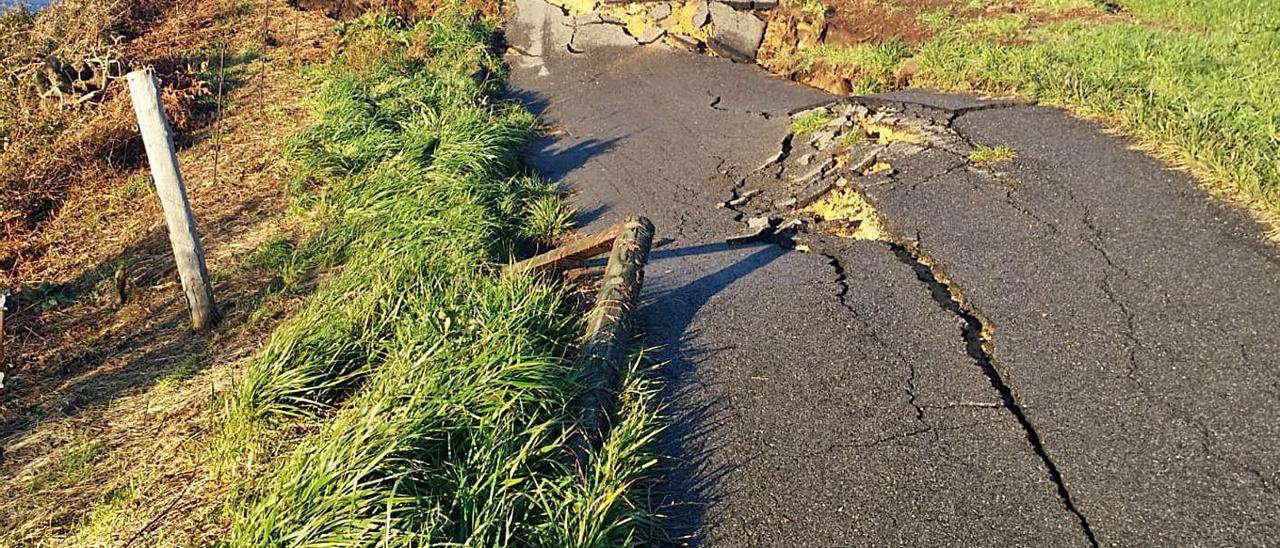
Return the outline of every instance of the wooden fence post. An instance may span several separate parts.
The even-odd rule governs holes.
[[[127,74],[127,81],[157,193],[162,206],[177,267],[190,310],[193,330],[202,331],[217,321],[215,306],[204,255],[196,225],[186,194],[185,185],[178,165],[170,123],[163,110],[161,96],[152,70],[144,69]]]
[[[0,291],[0,365],[2,365],[5,357],[5,343],[4,320],[8,295],[5,291]],[[0,388],[3,388],[3,382],[4,378],[2,370],[0,372]]]
[[[618,231],[594,305],[587,316],[586,333],[574,364],[582,375],[583,391],[576,401],[584,437],[571,441],[580,467],[584,467],[592,448],[597,448],[608,434],[610,417],[616,406],[621,380],[627,369],[627,351],[632,335],[630,313],[643,283],[643,269],[647,261],[655,231],[651,222],[643,217],[628,217]]]

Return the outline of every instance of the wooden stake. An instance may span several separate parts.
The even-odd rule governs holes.
[[[610,249],[624,225],[617,224],[596,235],[582,238],[550,251],[508,266],[503,269],[504,275],[529,272],[560,265],[569,262],[581,260],[598,255]]]
[[[164,213],[170,240],[182,285],[190,308],[193,331],[203,331],[218,320],[204,255],[196,225],[186,194],[185,185],[178,165],[171,126],[163,110],[161,96],[152,70],[145,69],[128,73],[127,79],[134,108],[143,139],[153,179]]]
[[[632,335],[629,315],[643,282],[643,268],[646,264],[655,230],[650,221],[642,217],[630,217],[621,226],[613,247],[595,303],[588,315],[586,334],[574,364],[582,374],[583,391],[578,400],[582,426],[587,439],[576,448],[580,463],[584,463],[588,446],[598,448],[609,430],[609,418],[616,406],[618,392],[623,375],[627,369],[627,351]]]
[[[6,309],[6,302],[8,298],[8,294],[0,290],[0,365],[3,364],[5,356],[5,343],[4,320]],[[3,388],[3,372],[0,372],[0,388]]]

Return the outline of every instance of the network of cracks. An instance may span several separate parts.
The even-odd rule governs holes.
[[[727,238],[731,242],[762,241],[803,252],[819,254],[830,263],[842,306],[857,315],[845,298],[849,290],[843,252],[853,245],[880,245],[913,271],[924,293],[943,310],[956,317],[957,336],[970,359],[983,372],[998,397],[999,405],[1017,421],[1032,452],[1038,457],[1064,508],[1076,518],[1087,541],[1095,547],[1099,544],[1086,516],[1076,507],[1063,476],[992,355],[999,335],[995,327],[965,296],[964,291],[931,256],[918,237],[894,233],[878,211],[867,189],[880,185],[899,184],[896,165],[926,151],[949,158],[930,177],[914,178],[910,184],[920,185],[960,170],[997,180],[1004,177],[997,162],[984,161],[986,149],[951,128],[953,120],[969,111],[1017,105],[998,101],[967,108],[947,110],[907,103],[857,97],[792,113],[790,127],[773,156],[749,171],[732,168],[721,169],[720,176],[728,179],[733,193],[719,206],[728,209],[744,225],[742,233]],[[916,411],[916,421],[922,431],[929,430],[925,407],[918,404],[911,376],[905,384],[906,397]]]

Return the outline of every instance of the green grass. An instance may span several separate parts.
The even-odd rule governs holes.
[[[941,30],[950,27],[955,24],[955,17],[948,9],[937,9],[917,14],[917,19],[931,29],[936,30]]]
[[[615,546],[643,542],[657,530],[642,489],[655,462],[649,450],[657,428],[652,387],[642,373],[630,375],[612,435],[581,474],[564,442],[577,433],[571,403],[578,393],[577,374],[567,360],[582,326],[567,308],[561,288],[533,277],[500,277],[497,270],[516,252],[558,235],[568,222],[555,187],[525,172],[516,155],[535,129],[535,119],[518,104],[501,97],[503,64],[491,47],[494,28],[464,15],[409,26],[395,20],[367,18],[340,27],[347,44],[343,56],[314,72],[322,87],[314,102],[319,121],[292,140],[287,150],[301,174],[291,187],[308,191],[295,201],[324,219],[320,232],[291,250],[270,244],[262,249],[263,265],[295,264],[332,272],[296,314],[277,329],[225,406],[223,431],[214,445],[221,470],[254,478],[228,502],[235,512],[228,545],[476,545]],[[289,431],[303,434],[282,442]]]
[[[860,127],[844,133],[836,140],[835,144],[836,148],[840,150],[848,148],[859,142],[863,141],[866,137],[864,130]]]
[[[1280,26],[1280,7],[1275,0],[1217,0],[1210,2],[1187,0],[1118,0],[1118,4],[1127,12],[1154,22],[1176,22],[1191,28],[1202,29],[1213,29],[1235,33],[1253,34],[1258,33],[1275,33]]]
[[[980,40],[996,40],[1001,39],[1006,40],[1014,38],[1026,27],[1031,18],[1026,13],[1020,13],[997,17],[976,19],[959,25],[956,30],[966,38]]]
[[[553,242],[572,227],[572,211],[564,207],[559,196],[549,195],[535,199],[529,203],[527,224],[523,236],[541,242]]]
[[[132,202],[140,198],[149,196],[154,193],[154,187],[149,175],[141,175],[132,177],[123,185],[113,191],[112,195],[121,200],[128,202]]]
[[[802,135],[814,132],[822,127],[829,122],[835,119],[835,115],[825,109],[820,109],[805,114],[792,120],[789,127],[791,133],[798,135]]]
[[[1081,9],[1096,8],[1101,7],[1101,0],[1033,0],[1032,4],[1035,8],[1052,13],[1057,13],[1072,10]]]
[[[969,156],[969,160],[974,163],[991,163],[1011,160],[1015,158],[1017,154],[1015,150],[1009,147],[1000,145],[995,147],[985,146],[979,146],[972,150]]]
[[[200,352],[186,357],[177,363],[167,372],[158,379],[157,383],[161,384],[176,385],[195,376],[204,368],[209,357],[208,352]]]
[[[810,70],[819,60],[852,76],[855,94],[866,94],[889,90],[894,87],[897,71],[900,64],[911,55],[911,50],[902,42],[894,40],[877,44],[832,45],[828,44],[820,44],[801,50],[794,61],[799,70]]]
[[[120,531],[119,525],[123,515],[130,505],[134,504],[140,493],[137,479],[129,478],[126,482],[111,489],[92,508],[84,519],[76,525],[72,536],[74,544],[80,546],[110,546]]]

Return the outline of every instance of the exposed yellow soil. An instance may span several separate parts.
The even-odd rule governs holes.
[[[920,145],[927,144],[928,140],[924,135],[907,128],[865,120],[860,120],[860,124],[866,137],[875,139],[880,144],[885,145],[897,142],[905,142]]]
[[[803,208],[798,212],[811,214],[821,221],[838,223],[826,231],[831,234],[843,238],[883,241],[889,236],[877,211],[860,193],[844,185],[839,186],[813,203]]]

